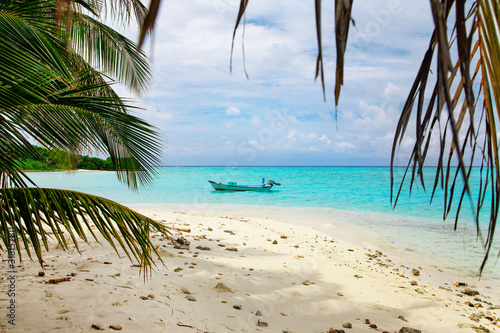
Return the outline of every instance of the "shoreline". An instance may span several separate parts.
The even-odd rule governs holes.
[[[146,282],[127,258],[119,258],[108,244],[80,244],[81,256],[72,245],[67,253],[52,244],[50,252],[44,252],[44,260],[49,264],[43,277],[38,276],[39,264],[27,260],[17,273],[17,315],[16,332],[29,332],[36,326],[39,332],[67,331],[94,332],[93,323],[111,331],[108,325],[119,325],[129,332],[169,331],[180,332],[328,332],[331,328],[349,330],[350,323],[353,332],[374,332],[373,323],[378,331],[398,332],[402,327],[411,327],[426,332],[474,332],[473,327],[487,327],[491,332],[500,331],[500,326],[489,320],[500,317],[500,301],[494,289],[483,286],[481,281],[454,280],[453,276],[447,276],[448,281],[438,284],[426,281],[426,276],[437,274],[407,258],[401,258],[382,251],[373,244],[356,245],[336,236],[340,230],[323,230],[322,224],[302,225],[268,218],[205,212],[173,212],[157,209],[136,209],[141,213],[163,222],[173,229],[173,239],[183,238],[189,242],[189,247],[173,244],[152,234],[152,239],[158,247],[165,265],[160,265]],[[69,281],[47,285],[48,279],[70,277]],[[480,295],[470,296],[462,294],[466,287],[478,291]],[[468,287],[454,286],[455,282],[467,283]]]

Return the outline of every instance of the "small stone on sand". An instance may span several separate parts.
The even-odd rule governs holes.
[[[269,326],[267,322],[259,319],[257,323],[257,326],[262,327],[267,327]]]

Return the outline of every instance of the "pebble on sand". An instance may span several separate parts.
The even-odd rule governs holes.
[[[403,329],[402,327],[398,333],[421,333],[421,330],[411,328],[407,327],[403,327]]]
[[[257,323],[257,326],[262,327],[267,327],[269,326],[267,322],[259,319]]]
[[[92,324],[92,326],[91,327],[97,330],[103,330],[105,329],[103,325],[99,324]]]

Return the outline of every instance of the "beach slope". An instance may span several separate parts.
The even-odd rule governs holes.
[[[319,231],[312,226],[295,225],[262,218],[193,213],[169,212],[148,210],[143,213],[172,227],[174,242],[152,234],[154,244],[158,246],[164,265],[160,263],[153,274],[145,282],[137,266],[125,257],[119,258],[108,244],[82,244],[80,255],[73,246],[67,253],[55,246],[43,256],[47,264],[44,273],[37,263],[26,261],[16,272],[16,315],[15,326],[3,321],[0,330],[8,332],[86,332],[122,330],[128,332],[333,332],[340,330],[355,332],[399,332],[401,328],[408,327],[427,332],[473,332],[484,327],[492,332],[500,330],[496,321],[500,315],[498,299],[491,296],[493,291],[473,285],[474,281],[449,281],[439,284],[428,282],[430,272],[414,263],[391,257],[375,248],[363,248]],[[9,300],[6,294],[0,298],[4,312]]]

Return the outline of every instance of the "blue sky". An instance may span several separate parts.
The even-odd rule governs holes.
[[[244,38],[246,78],[243,63],[241,27],[237,33],[233,58],[233,70],[230,74],[231,39],[240,0],[194,0],[187,2],[163,1],[153,44],[144,48],[153,59],[154,79],[148,94],[142,98],[143,111],[138,114],[160,129],[166,148],[162,160],[165,165],[389,165],[393,137],[400,111],[428,44],[432,29],[432,20],[428,2],[405,0],[374,1],[355,0],[353,15],[357,26],[350,28],[350,39],[346,56],[345,78],[336,119],[334,102],[335,54],[333,27],[334,14],[333,1],[323,1],[323,35],[326,84],[326,103],[323,98],[320,82],[314,80],[317,50],[313,1],[293,0],[253,0],[248,5]],[[397,161],[404,165],[413,141],[411,133],[400,148]]]

